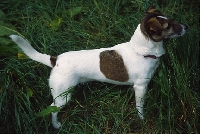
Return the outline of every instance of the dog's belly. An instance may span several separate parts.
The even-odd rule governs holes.
[[[87,82],[94,81],[104,82],[117,85],[133,85],[133,82],[127,82],[129,81],[125,82],[121,82],[108,79],[107,78],[101,79],[97,78],[97,79],[92,78],[94,79],[82,78],[80,78],[79,81],[79,83],[83,83]]]

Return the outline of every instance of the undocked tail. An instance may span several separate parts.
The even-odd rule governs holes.
[[[46,54],[42,54],[38,52],[31,46],[29,42],[24,39],[20,36],[16,35],[10,35],[10,37],[13,41],[14,42],[18,45],[29,58],[31,58],[31,59],[44,64],[50,67],[54,67],[51,64],[50,57],[51,59],[51,56]]]

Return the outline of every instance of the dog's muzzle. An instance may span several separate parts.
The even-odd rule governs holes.
[[[182,30],[178,33],[171,34],[165,37],[166,38],[175,38],[181,36],[183,36],[188,28],[188,26],[186,25],[182,25],[181,23]]]

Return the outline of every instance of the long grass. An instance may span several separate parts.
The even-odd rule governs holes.
[[[89,1],[79,0],[69,1],[59,0],[55,1],[23,0],[14,0],[10,1],[2,0],[0,7],[6,15],[6,21],[15,26],[18,32],[25,36],[31,42],[32,46],[40,52],[55,55],[68,51],[84,49],[89,49],[105,47],[109,47],[124,42],[129,41],[142,17],[148,5],[153,4],[161,11],[168,16],[178,21],[188,25],[189,29],[184,36],[176,39],[170,39],[165,41],[166,54],[162,57],[160,66],[154,77],[149,85],[145,103],[145,113],[146,119],[142,122],[138,117],[135,107],[135,102],[134,95],[131,94],[131,86],[118,86],[106,83],[94,82],[82,84],[75,87],[72,92],[72,99],[60,113],[59,118],[63,125],[61,129],[56,130],[51,126],[50,115],[37,118],[36,114],[47,107],[52,103],[52,99],[48,85],[48,78],[50,74],[50,68],[28,59],[5,57],[1,59],[0,82],[0,133],[78,133],[111,134],[115,133],[119,134],[152,133],[198,133],[199,128],[200,104],[199,73],[199,22],[198,1],[189,1],[184,0],[174,1],[170,0],[164,1],[136,1],[123,0],[111,1],[103,0],[99,1],[95,0]]]

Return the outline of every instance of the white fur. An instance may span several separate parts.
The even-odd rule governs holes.
[[[144,55],[154,55],[159,57],[165,53],[161,42],[153,42],[151,39],[147,40],[141,32],[139,24],[134,34],[129,42],[123,43],[110,48],[105,48],[90,50],[73,51],[64,53],[58,56],[55,67],[53,67],[49,80],[49,83],[54,101],[51,106],[63,107],[70,98],[70,94],[67,95],[67,99],[65,96],[59,96],[71,87],[75,86],[79,83],[84,82],[96,80],[98,81],[105,82],[122,85],[134,85],[133,87],[135,91],[136,105],[137,111],[138,109],[138,114],[141,119],[144,119],[143,112],[144,94],[145,96],[147,86],[155,71],[158,65],[159,58],[153,59],[149,57],[145,58]],[[100,70],[99,60],[100,62],[99,56],[101,52],[107,50],[116,50],[122,57],[125,65],[128,71],[129,76],[129,80],[125,82],[120,82],[108,79],[104,76]],[[40,62],[48,66],[52,67],[50,60],[50,55],[42,54],[38,52],[25,40],[21,37],[16,35],[11,35],[12,40],[32,59],[36,61]],[[52,123],[55,128],[59,128],[61,125],[57,118],[57,112],[52,114]]]
[[[73,51],[64,53],[58,56],[55,67],[53,67],[49,80],[49,83],[54,101],[51,106],[63,107],[70,99],[70,93],[66,96],[59,95],[67,91],[71,87],[75,86],[79,83],[84,82],[96,80],[98,81],[105,82],[122,85],[132,85],[135,91],[136,105],[140,119],[144,119],[143,110],[144,96],[146,92],[147,86],[155,71],[158,66],[159,60],[159,57],[163,55],[165,51],[163,47],[163,42],[155,42],[150,39],[146,39],[146,38],[142,33],[140,29],[140,24],[139,24],[134,34],[129,42],[123,43],[110,48],[105,48],[90,50]],[[112,80],[106,78],[100,70],[100,61],[99,56],[101,52],[107,50],[114,50],[118,52],[122,56],[123,60],[128,72],[129,80],[125,82],[121,82]],[[12,40],[32,59],[36,61],[40,62],[48,66],[52,67],[50,60],[50,55],[42,54],[38,52],[25,40],[21,37],[16,35],[11,35]],[[57,112],[52,114],[52,123],[55,128],[59,128],[61,125],[57,118]],[[158,58],[154,59],[149,57],[143,57],[146,55],[154,55]]]
[[[26,55],[27,53],[27,56],[33,60],[40,62],[50,67],[52,67],[51,64],[50,60],[48,59],[50,59],[50,55],[44,54],[42,54],[36,51],[26,40],[19,36],[15,35],[10,35],[10,39],[11,37],[13,41],[23,50]]]

